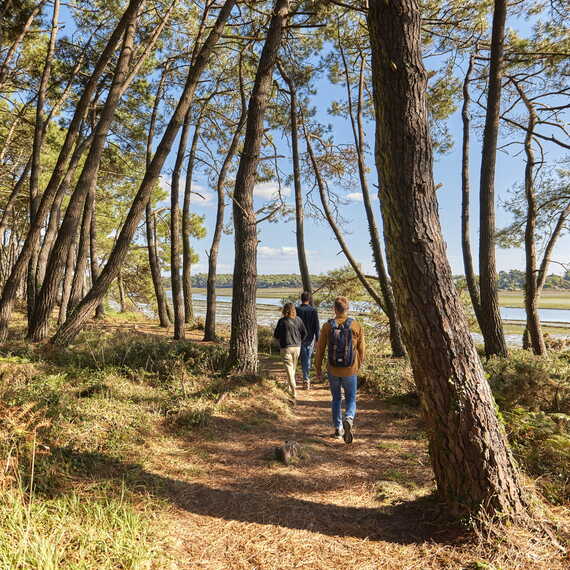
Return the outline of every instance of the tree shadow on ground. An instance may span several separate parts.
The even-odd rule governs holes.
[[[53,450],[66,458],[76,469],[75,476],[93,481],[115,481],[118,493],[122,484],[132,492],[156,497],[167,501],[178,508],[191,513],[225,520],[276,526],[334,536],[393,542],[400,544],[413,544],[433,541],[443,544],[457,544],[468,539],[468,533],[446,521],[441,522],[442,507],[430,496],[384,508],[343,506],[278,495],[271,490],[252,490],[244,480],[244,489],[218,487],[178,480],[148,471],[138,464],[125,462],[102,454],[79,452],[61,448]]]

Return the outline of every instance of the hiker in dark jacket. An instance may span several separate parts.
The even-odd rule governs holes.
[[[321,377],[322,360],[328,345],[328,375],[332,399],[332,417],[335,430],[333,437],[338,439],[343,438],[346,443],[351,443],[353,439],[353,426],[356,413],[357,373],[364,359],[365,351],[364,333],[360,324],[348,316],[349,304],[346,297],[336,297],[334,304],[335,317],[323,325],[317,346],[315,360],[316,374],[317,378]],[[342,391],[344,391],[346,406],[344,420],[342,416],[341,403]]]
[[[282,312],[283,316],[278,322],[274,332],[274,337],[279,340],[280,350],[287,373],[289,383],[293,398],[296,399],[296,386],[295,373],[299,357],[301,344],[307,334],[307,331],[303,322],[297,315],[295,307],[293,303],[286,303]]]
[[[306,390],[310,390],[310,376],[311,360],[315,342],[319,341],[319,331],[320,327],[317,309],[311,306],[311,293],[305,290],[301,295],[301,305],[297,306],[297,316],[301,318],[308,333],[301,344],[300,357],[303,374],[303,379]]]

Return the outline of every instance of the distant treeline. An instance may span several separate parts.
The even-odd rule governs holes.
[[[258,288],[302,288],[301,276],[297,274],[268,274],[266,275],[258,275]],[[524,271],[514,269],[509,271],[500,271],[498,275],[498,286],[500,290],[519,290],[524,288],[525,278]],[[564,289],[570,289],[570,271],[563,275],[552,274],[547,277],[545,285],[546,288]],[[220,288],[232,288],[232,274],[218,274],[216,280],[216,286]],[[207,283],[207,274],[203,273],[193,275],[192,280],[193,286],[199,288],[205,288]],[[318,287],[327,277],[326,275],[312,275],[311,279],[314,286]],[[464,276],[455,276],[455,281],[460,284],[464,280]]]
[[[268,275],[257,275],[257,288],[302,288],[302,283],[300,275],[296,274],[272,274]],[[216,277],[216,286],[220,288],[232,288],[233,274],[218,274]],[[194,287],[205,288],[207,283],[207,274],[203,273],[199,273],[192,276],[192,282]],[[313,286],[318,285],[324,276],[311,276]]]
[[[524,289],[525,283],[525,272],[520,270],[513,269],[509,271],[500,271],[498,274],[498,290],[520,290]],[[545,288],[560,289],[570,289],[570,272],[567,272],[563,275],[550,274],[546,279],[545,284]],[[464,276],[456,276],[455,279],[458,282],[462,282],[465,280]]]

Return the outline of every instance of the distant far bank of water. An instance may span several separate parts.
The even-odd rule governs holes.
[[[540,320],[545,323],[570,323],[570,309],[539,309]],[[525,322],[526,318],[525,308],[509,307],[500,307],[501,316],[504,320]],[[258,297],[256,300],[257,305],[266,305],[276,307],[282,306],[282,299],[274,298]],[[366,312],[370,305],[364,302],[353,303],[353,309],[362,312]],[[231,303],[233,298],[229,295],[218,295],[216,299],[220,302]],[[206,301],[206,295],[197,293],[192,296],[195,301]]]

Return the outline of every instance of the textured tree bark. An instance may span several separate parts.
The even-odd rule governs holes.
[[[155,223],[154,219],[155,215],[152,210],[151,204],[149,199],[145,209],[145,225],[147,241],[147,247],[149,258],[149,264],[154,287],[160,326],[165,328],[169,327],[171,321],[168,310],[168,304],[165,293],[161,275],[159,258],[157,252],[154,227]]]
[[[58,29],[60,0],[54,0],[49,43],[46,54],[38,92],[36,110],[31,160],[29,195],[29,206],[30,224],[34,222],[39,204],[39,182],[41,171],[41,152],[44,140],[46,118],[45,111],[45,101],[51,74],[52,61]],[[36,279],[39,256],[39,235],[38,237],[28,266],[27,287],[27,307],[28,325],[32,319],[39,285]]]
[[[535,156],[533,146],[534,132],[537,120],[537,116],[534,106],[516,80],[514,80],[515,86],[528,111],[528,121],[524,144],[526,158],[525,171],[525,194],[527,205],[527,217],[525,229],[525,258],[526,262],[525,275],[525,289],[526,329],[530,338],[530,344],[535,355],[545,355],[547,351],[542,331],[538,309],[538,304],[540,293],[538,286],[538,277],[536,243],[535,233],[536,229],[537,208],[534,184],[534,178]]]
[[[273,71],[283,34],[283,30],[289,11],[289,0],[276,0],[267,36],[260,57],[253,87],[249,101],[243,150],[237,172],[233,198],[234,236],[235,256],[233,276],[233,293],[229,363],[237,372],[248,374],[256,374],[258,365],[257,319],[256,308],[257,268],[257,247],[258,243],[256,217],[253,205],[253,191],[256,180],[263,130],[265,113],[272,84]]]
[[[287,84],[289,89],[290,99],[291,144],[292,148],[293,176],[295,199],[296,244],[300,272],[303,285],[303,290],[309,292],[313,291],[307,259],[305,246],[304,231],[304,220],[303,197],[301,181],[301,172],[299,154],[298,115],[298,106],[296,85],[292,78],[289,76],[283,66],[278,63],[279,70],[281,75]]]
[[[208,37],[201,47],[194,64],[190,68],[185,86],[182,92],[175,111],[148,167],[110,256],[98,279],[73,313],[56,333],[52,340],[53,344],[66,345],[78,334],[89,315],[103,298],[110,285],[117,276],[119,272],[152,191],[160,175],[164,163],[171,149],[179,129],[188,110],[192,103],[195,90],[201,75],[208,63],[211,54],[222,33],[226,22],[237,0],[226,0]]]
[[[0,300],[0,342],[6,341],[8,331],[8,325],[15,300],[27,267],[43,227],[46,218],[50,211],[53,199],[67,170],[68,162],[77,138],[80,133],[80,127],[99,80],[107,65],[113,55],[127,24],[133,12],[137,12],[142,0],[131,0],[128,7],[117,25],[96,64],[93,72],[87,83],[75,109],[74,114],[69,126],[55,166],[49,181],[44,191],[35,216],[10,275],[5,283]]]
[[[171,247],[171,275],[173,310],[174,310],[174,339],[183,339],[185,336],[185,306],[181,274],[181,237],[180,194],[180,179],[182,167],[188,141],[190,126],[190,115],[188,112],[185,117],[182,129],[171,182],[171,215],[170,219]]]
[[[79,234],[79,245],[77,253],[77,257],[69,302],[68,307],[68,311],[72,311],[78,305],[82,298],[86,279],[86,273],[88,265],[89,250],[90,244],[90,234],[92,211],[94,203],[94,196],[90,194],[85,201]]]
[[[57,300],[57,292],[63,271],[66,254],[80,223],[82,209],[84,213],[76,272],[77,276],[70,301],[71,309],[82,297],[82,287],[86,269],[89,243],[90,211],[93,205],[100,163],[108,132],[110,128],[120,99],[121,89],[127,75],[132,54],[138,14],[138,10],[133,12],[125,30],[122,47],[110,88],[98,122],[93,133],[93,140],[78,181],[69,201],[65,215],[49,258],[46,275],[35,305],[33,319],[28,328],[28,338],[37,342],[46,338],[49,330],[49,318]]]
[[[61,303],[58,318],[58,326],[64,323],[67,317],[69,300],[71,293],[71,289],[74,273],[78,242],[78,235],[77,237],[70,246],[67,254],[66,261],[65,274],[62,286],[61,299]]]
[[[471,247],[470,234],[470,159],[469,155],[470,151],[470,104],[471,100],[469,86],[473,69],[474,59],[474,53],[470,57],[468,66],[463,85],[463,95],[462,118],[463,126],[462,149],[462,195],[461,218],[462,252],[467,286],[474,312],[482,331],[480,299],[479,289],[474,269]]]
[[[97,260],[97,230],[96,207],[96,197],[95,195],[90,221],[90,230],[89,232],[90,236],[89,246],[90,266],[92,283],[94,283],[98,277],[99,273],[99,266]],[[104,318],[105,312],[104,303],[100,302],[97,306],[95,312],[95,318],[100,319]]]
[[[225,203],[225,183],[230,167],[239,145],[242,131],[246,121],[247,109],[245,95],[241,84],[241,94],[242,108],[239,120],[227,153],[219,173],[216,186],[217,196],[217,206],[216,219],[213,237],[208,260],[207,292],[204,341],[212,341],[216,340],[216,307],[217,303],[216,292],[216,280],[218,252],[223,230]]]
[[[484,340],[486,355],[507,356],[508,352],[499,310],[497,287],[495,246],[496,239],[495,214],[495,194],[494,185],[499,122],[503,65],[504,38],[507,4],[506,0],[495,0],[493,20],[486,118],[483,136],[480,183],[480,241],[479,248],[480,300],[481,330]]]
[[[182,278],[185,322],[190,323],[194,317],[192,298],[192,279],[191,275],[192,261],[192,250],[190,241],[191,233],[191,213],[190,208],[191,204],[192,182],[194,170],[197,146],[200,132],[202,115],[200,114],[196,123],[190,148],[187,166],[183,205],[182,222],[182,257],[183,261]]]
[[[36,281],[40,287],[43,283],[47,267],[47,262],[53,246],[61,219],[61,205],[64,198],[68,191],[79,162],[92,139],[89,136],[78,144],[73,154],[66,174],[58,189],[52,205],[48,224],[40,251],[37,267]]]
[[[500,512],[509,515],[525,513],[525,501],[516,467],[495,411],[494,400],[472,341],[467,322],[452,277],[441,232],[432,168],[432,149],[429,131],[426,96],[427,76],[421,57],[421,15],[416,0],[377,0],[370,3],[368,21],[372,52],[372,71],[376,114],[378,123],[375,159],[382,184],[381,205],[390,271],[404,336],[427,425],[431,457],[439,494],[453,515],[462,516]]]
[[[168,302],[165,293],[161,275],[160,262],[157,252],[156,243],[155,219],[150,198],[145,209],[145,224],[149,262],[155,295],[157,303],[157,308],[160,326],[166,328],[171,324],[171,318]],[[147,141],[146,164],[148,168],[152,159],[152,148],[159,105],[163,91],[164,85],[169,69],[168,63],[166,64],[161,75],[152,110]]]

